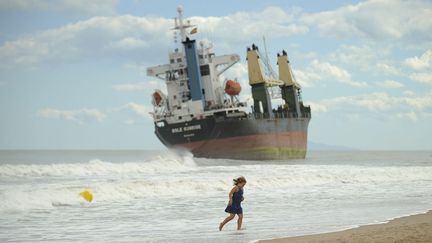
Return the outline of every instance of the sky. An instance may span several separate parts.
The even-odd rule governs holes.
[[[212,44],[217,55],[238,53],[242,60],[224,74],[224,78],[237,78],[242,85],[241,100],[250,99],[245,56],[246,47],[254,43],[262,48],[265,35],[270,63],[276,71],[276,54],[287,50],[296,80],[302,85],[302,97],[305,104],[311,106],[312,114],[308,135],[310,141],[365,150],[432,150],[432,1],[369,0],[365,1],[256,1],[166,1],[134,0],[130,1],[102,0],[0,0],[0,149],[159,149],[164,148],[154,134],[154,125],[149,114],[152,110],[151,95],[154,89],[165,90],[164,81],[146,76],[146,67],[167,63],[169,51],[179,45],[174,42],[173,24],[177,6],[182,4],[185,17],[198,26],[197,39]]]

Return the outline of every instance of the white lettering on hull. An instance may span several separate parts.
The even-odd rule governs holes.
[[[195,125],[183,127],[172,128],[172,133],[178,133],[191,131],[196,130],[201,130],[201,126],[202,125],[198,124],[196,125]]]

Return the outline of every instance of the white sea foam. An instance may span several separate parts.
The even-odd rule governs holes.
[[[98,159],[91,160],[85,163],[64,163],[42,164],[8,164],[0,165],[0,176],[21,177],[45,177],[54,176],[58,177],[65,176],[81,176],[104,175],[126,174],[137,173],[150,174],[183,170],[192,170],[196,167],[192,155],[177,156],[170,154],[165,155],[160,155],[147,161],[137,162],[112,163],[107,161],[103,161]]]
[[[31,210],[37,209],[38,210],[49,209],[55,206],[64,205],[78,205],[86,202],[79,196],[80,189],[70,190],[62,188],[36,188],[29,186],[27,187],[16,187],[3,190],[0,194],[0,199],[2,202],[0,205],[0,212],[3,211],[9,212]]]
[[[373,187],[377,185],[406,184],[416,186],[418,182],[427,181],[432,181],[432,167],[395,167],[383,167],[340,165],[272,165],[213,166],[200,167],[196,165],[193,158],[188,156],[182,157],[161,156],[144,162],[111,163],[98,160],[93,160],[87,163],[68,164],[10,165],[0,165],[0,175],[5,178],[38,178],[42,180],[41,185],[37,186],[31,184],[11,187],[7,186],[0,190],[0,196],[2,203],[0,210],[15,210],[42,208],[47,208],[60,205],[78,205],[84,201],[77,194],[85,188],[89,188],[93,191],[95,198],[94,203],[119,202],[143,198],[207,197],[223,194],[232,186],[231,178],[243,174],[248,180],[247,190],[252,193],[259,194],[269,190],[279,192],[301,193],[308,190],[320,188],[335,195],[343,194],[346,188]]]

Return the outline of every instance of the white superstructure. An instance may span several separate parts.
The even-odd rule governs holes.
[[[217,110],[229,108],[225,103],[225,94],[223,84],[219,79],[220,75],[240,60],[240,56],[236,54],[216,56],[211,46],[208,46],[201,42],[196,46],[197,61],[200,71],[201,76],[200,80],[202,91],[203,100],[191,100],[191,77],[187,73],[188,70],[186,57],[185,44],[196,31],[195,27],[191,31],[187,30],[193,27],[190,22],[183,19],[182,8],[178,6],[178,16],[175,20],[174,30],[178,30],[179,37],[183,45],[181,45],[173,51],[169,53],[169,63],[162,65],[147,68],[147,75],[159,78],[166,82],[167,90],[168,94],[163,94],[159,91],[162,101],[155,105],[154,115],[154,121],[165,120],[169,123],[185,122],[194,118],[199,118],[209,114]]]

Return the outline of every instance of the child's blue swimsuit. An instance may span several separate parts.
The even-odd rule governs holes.
[[[233,195],[232,200],[232,204],[231,206],[229,205],[226,207],[225,212],[233,214],[242,214],[242,210],[241,203],[243,195],[243,189],[241,189],[237,192],[234,192]]]

